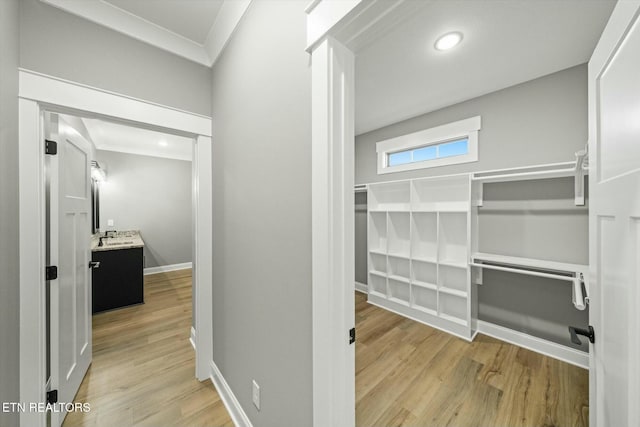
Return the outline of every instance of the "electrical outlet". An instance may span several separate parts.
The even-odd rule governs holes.
[[[252,398],[254,406],[259,410],[260,410],[260,388],[256,381],[254,379],[252,382]]]
[[[111,227],[114,226],[114,220],[112,219],[108,219],[107,222],[107,226]]]

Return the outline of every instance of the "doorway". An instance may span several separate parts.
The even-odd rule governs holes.
[[[44,112],[49,111],[88,117],[103,117],[120,122],[131,123],[146,129],[168,132],[195,139],[192,213],[194,228],[194,272],[196,311],[195,331],[196,357],[196,377],[202,381],[210,377],[212,352],[211,267],[212,248],[211,235],[211,118],[189,113],[43,75],[20,70],[19,112],[20,126],[20,209],[22,213],[20,227],[20,275],[21,329],[20,338],[21,370],[21,402],[46,402],[46,370],[45,277],[44,273],[46,267],[45,176]],[[21,415],[21,426],[46,426],[45,412],[30,412]]]

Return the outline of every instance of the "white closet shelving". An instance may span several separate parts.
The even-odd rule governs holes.
[[[469,340],[473,338],[471,310],[473,297],[470,287],[470,179],[469,174],[445,177],[429,178],[374,184],[368,185],[369,287],[369,301],[375,304]]]

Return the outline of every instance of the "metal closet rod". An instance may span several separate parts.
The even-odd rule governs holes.
[[[523,269],[512,267],[504,267],[496,265],[472,262],[471,261],[470,265],[475,267],[491,269],[500,271],[511,272],[520,274],[524,274],[547,278],[562,280],[573,282],[576,278],[576,276],[567,276],[558,274],[539,272],[539,271]]]

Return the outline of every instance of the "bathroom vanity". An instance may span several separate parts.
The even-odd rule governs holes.
[[[138,304],[144,303],[143,280],[144,257],[143,253],[144,243],[138,231],[123,231],[119,232],[111,232],[106,236],[102,233],[98,233],[93,236],[91,244],[92,252],[92,263],[100,263],[92,271],[92,312],[96,313]]]

